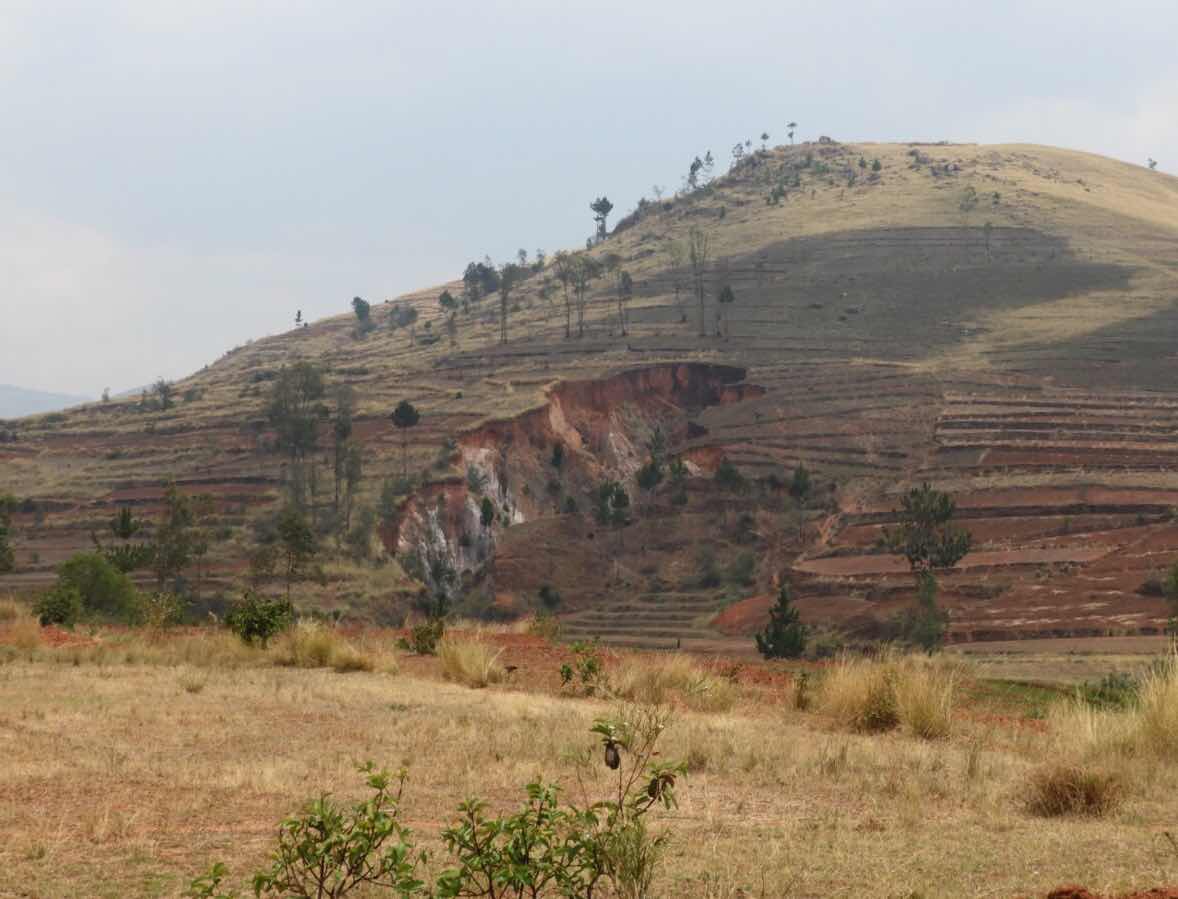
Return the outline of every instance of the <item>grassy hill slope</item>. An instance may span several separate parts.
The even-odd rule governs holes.
[[[8,423],[0,450],[0,488],[35,501],[17,520],[19,572],[0,580],[0,588],[35,589],[121,503],[155,514],[165,481],[216,496],[219,538],[212,556],[213,589],[228,589],[254,540],[252,524],[277,507],[286,475],[283,456],[270,451],[263,408],[275,372],[296,360],[314,360],[358,395],[357,437],[365,446],[363,501],[374,505],[383,480],[399,474],[401,446],[387,415],[402,397],[419,405],[423,422],[410,434],[409,467],[427,480],[451,480],[456,511],[472,500],[461,484],[470,466],[517,475],[522,486],[496,484],[496,500],[512,511],[487,534],[488,560],[471,565],[466,580],[483,608],[520,609],[548,582],[561,590],[571,626],[602,632],[601,609],[612,610],[612,637],[640,642],[721,639],[712,615],[732,634],[755,626],[777,576],[796,579],[807,616],[863,629],[908,601],[908,579],[875,561],[870,539],[905,484],[926,478],[953,489],[970,510],[985,565],[965,566],[948,584],[957,637],[1156,628],[1164,614],[1158,600],[1134,593],[1140,582],[1178,555],[1178,531],[1168,521],[1178,498],[1173,335],[1178,329],[1178,179],[1104,158],[1046,147],[813,143],[752,154],[733,172],[688,195],[643,204],[591,253],[616,256],[635,281],[623,337],[609,278],[591,285],[584,336],[566,339],[562,292],[551,265],[515,290],[506,344],[500,344],[497,295],[458,315],[455,339],[447,337],[436,298],[444,287],[459,296],[460,280],[398,298],[420,310],[416,336],[386,327],[385,306],[372,307],[379,329],[361,337],[351,311],[235,350],[177,385],[178,405],[160,413],[129,399]],[[744,370],[740,401],[701,404],[667,392],[646,403],[634,392],[586,389],[559,404],[581,465],[556,491],[579,507],[575,516],[537,498],[550,488],[548,426],[493,448],[453,439],[542,406],[551,422],[552,385],[688,363],[735,365]],[[416,587],[386,555],[415,550],[400,521],[386,531],[376,562],[333,561],[327,587],[305,588],[302,601],[375,618],[397,618]],[[641,498],[631,478],[655,424],[672,435],[670,451],[692,462],[687,506],[676,505],[666,484]],[[590,515],[594,477],[626,477],[639,508],[621,540],[601,533]],[[690,293],[690,272],[667,254],[695,228],[711,237],[703,313]],[[806,509],[790,508],[775,482],[800,462],[815,472],[819,493]],[[724,456],[760,487],[740,496],[717,488],[710,475]],[[735,296],[718,324],[716,297],[726,284]],[[445,552],[457,559],[459,533],[447,533]],[[1094,544],[1108,549],[1097,558],[1079,551]]]

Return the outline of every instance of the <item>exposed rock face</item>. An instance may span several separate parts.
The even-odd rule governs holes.
[[[618,480],[633,494],[633,476],[649,457],[648,444],[658,430],[670,447],[687,436],[691,414],[707,406],[733,402],[763,393],[761,388],[744,383],[744,368],[690,362],[628,370],[604,379],[560,382],[547,389],[545,404],[512,418],[488,422],[457,437],[458,466],[464,475],[425,485],[406,501],[395,527],[384,536],[387,549],[410,561],[410,568],[432,589],[445,589],[460,578],[478,574],[494,555],[496,531],[504,527],[562,513],[572,508],[587,512],[593,491],[605,480]],[[483,506],[489,500],[495,519],[488,527],[483,524]]]

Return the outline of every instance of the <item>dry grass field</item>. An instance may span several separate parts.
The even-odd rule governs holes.
[[[266,861],[278,820],[323,791],[358,797],[357,763],[367,760],[410,771],[404,814],[423,844],[434,847],[460,801],[474,794],[505,810],[519,803],[524,785],[538,774],[559,781],[571,797],[602,795],[605,773],[590,723],[614,708],[615,699],[577,697],[561,689],[557,669],[570,650],[535,638],[455,633],[455,640],[481,640],[510,672],[502,682],[477,690],[446,679],[440,660],[397,653],[390,632],[355,633],[346,639],[367,661],[349,672],[291,666],[289,652],[250,650],[221,633],[200,631],[159,637],[123,633],[46,637],[10,619],[0,631],[0,895],[26,897],[174,897],[215,859],[243,879]],[[795,708],[797,670],[646,653],[605,655],[613,692],[675,709],[661,753],[688,763],[677,810],[657,816],[656,827],[672,834],[654,894],[659,897],[1038,897],[1062,883],[1081,882],[1103,894],[1178,881],[1178,852],[1168,836],[1178,809],[1178,724],[1171,718],[1147,740],[1140,715],[1111,711],[1095,724],[1060,692],[1044,705],[1034,689],[981,680],[972,662],[903,660],[809,668],[815,705],[803,712]],[[1046,816],[1027,804],[1058,797],[1057,768],[1069,765],[1110,780],[1101,814]],[[893,665],[900,725],[887,733],[859,733],[849,712],[885,665]]]

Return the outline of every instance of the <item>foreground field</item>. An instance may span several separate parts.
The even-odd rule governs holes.
[[[368,759],[411,772],[405,813],[422,843],[433,845],[461,799],[478,794],[502,810],[517,806],[525,783],[538,774],[561,781],[572,797],[597,796],[592,779],[605,773],[589,726],[612,707],[608,701],[560,695],[557,666],[571,652],[534,639],[499,638],[505,664],[519,666],[502,685],[478,691],[443,681],[438,660],[407,656],[372,673],[277,667],[259,656],[228,651],[218,637],[197,635],[182,653],[130,639],[96,646],[8,648],[0,673],[0,895],[30,897],[175,896],[213,860],[224,860],[242,880],[265,860],[279,819],[322,790],[356,796],[355,763]],[[950,738],[925,742],[899,732],[862,737],[840,729],[825,715],[794,710],[788,674],[748,665],[723,680],[734,688],[705,712],[682,706],[665,740],[664,757],[686,759],[691,773],[679,791],[680,808],[656,822],[674,835],[656,888],[659,896],[937,897],[1041,895],[1061,883],[1081,881],[1096,892],[1122,891],[1178,880],[1178,855],[1165,833],[1178,811],[1174,765],[1136,760],[1123,806],[1104,818],[1040,818],[1024,811],[1028,779],[1044,760],[1069,754],[1053,727],[1017,695],[967,678]],[[609,657],[610,665],[644,665],[667,656]]]

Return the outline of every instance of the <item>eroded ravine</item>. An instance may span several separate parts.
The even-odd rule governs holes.
[[[657,431],[672,448],[699,430],[689,426],[697,412],[705,408],[764,394],[762,388],[745,383],[744,368],[700,363],[674,363],[627,370],[605,378],[559,382],[546,389],[544,404],[511,418],[489,421],[456,437],[458,474],[424,485],[405,500],[394,526],[383,535],[387,549],[406,561],[408,568],[432,590],[444,589],[476,576],[493,560],[497,534],[505,527],[574,511],[589,511],[593,492],[606,480],[620,481],[633,496],[634,476],[649,456],[648,446]],[[489,501],[495,519],[487,525],[484,521],[484,501]]]

